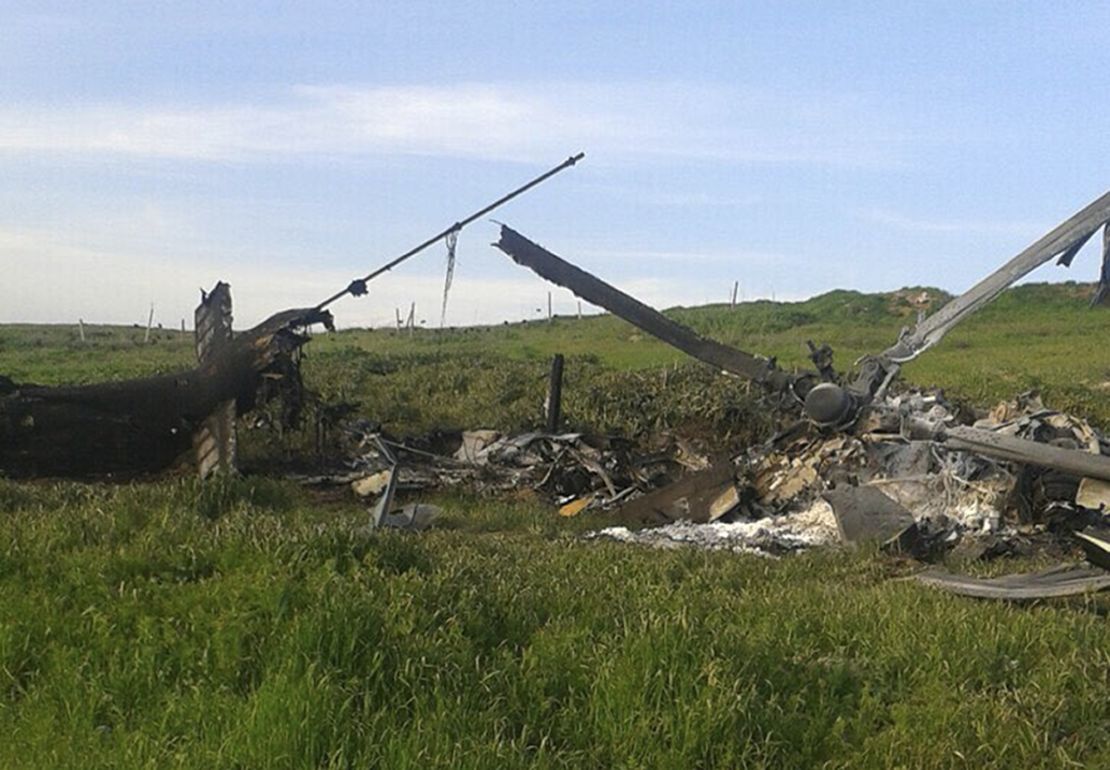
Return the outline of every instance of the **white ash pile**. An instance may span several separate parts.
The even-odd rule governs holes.
[[[823,500],[818,500],[806,509],[756,520],[715,521],[700,523],[682,520],[656,527],[633,530],[623,526],[608,527],[588,534],[586,538],[611,540],[659,548],[674,548],[688,546],[706,549],[763,555],[779,555],[814,547],[831,545],[839,542],[840,537],[831,506]]]

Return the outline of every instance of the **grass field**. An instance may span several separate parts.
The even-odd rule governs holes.
[[[353,503],[321,503],[288,481],[257,475],[202,486],[189,479],[116,484],[0,481],[0,735],[0,767],[1110,767],[1110,604],[1102,598],[1020,607],[949,597],[900,580],[914,565],[872,553],[814,553],[777,560],[720,553],[645,550],[578,537],[598,520],[561,520],[535,499],[436,498],[448,510],[442,528],[420,535],[366,531],[367,513]],[[631,433],[684,425],[742,438],[768,429],[745,386],[708,372],[609,316],[441,333],[346,332],[318,337],[309,347],[305,378],[327,397],[359,400],[362,413],[401,434],[440,425],[528,428],[538,418],[548,357],[556,351],[568,354],[566,409],[572,426]],[[908,378],[984,405],[1038,386],[1050,402],[1109,425],[1108,309],[1087,310],[1079,287],[1022,286],[960,329],[907,370]],[[806,303],[678,310],[674,315],[707,333],[794,364],[803,361],[805,338],[834,345],[840,365],[891,343],[908,310],[887,298],[837,292]],[[144,347],[141,330],[93,327],[84,346],[70,327],[2,327],[0,331],[0,372],[18,381],[83,382],[189,366],[192,340],[170,331]],[[1028,563],[993,563],[980,569],[1010,571]]]

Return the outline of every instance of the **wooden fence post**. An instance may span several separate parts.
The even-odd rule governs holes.
[[[552,358],[547,397],[545,406],[546,418],[546,432],[553,435],[558,431],[561,418],[561,405],[562,381],[564,366],[564,354],[557,354]]]

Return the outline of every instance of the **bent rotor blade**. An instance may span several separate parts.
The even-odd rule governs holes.
[[[883,358],[895,363],[910,361],[937,343],[957,324],[996,298],[1001,292],[1036,268],[1060,254],[1065,253],[1068,263],[1076,250],[1092,236],[1097,229],[1110,221],[1110,193],[1106,193],[1044,236],[963,294],[950,302],[918,325],[882,354]]]
[[[1110,456],[1065,448],[969,426],[937,424],[923,418],[909,417],[902,423],[910,437],[940,442],[950,449],[974,453],[1006,461],[1052,469],[1082,478],[1091,478],[1110,482]]]
[[[793,380],[791,376],[775,367],[773,362],[701,336],[692,330],[668,318],[647,305],[546,250],[503,224],[500,240],[494,245],[519,264],[529,268],[548,281],[569,289],[584,300],[603,308],[685,353],[715,367],[766,385],[775,390],[785,390]]]

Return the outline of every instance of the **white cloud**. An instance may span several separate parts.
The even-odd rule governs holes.
[[[771,264],[782,261],[787,258],[782,254],[744,249],[725,251],[686,251],[676,250],[583,248],[576,252],[578,257],[622,263],[637,263],[646,261],[686,265],[693,263],[704,265],[734,265],[741,266],[757,264]]]
[[[46,106],[17,105],[0,108],[0,153],[60,157],[75,155],[213,161],[242,161],[319,156],[409,154],[535,161],[536,157],[557,157],[583,149],[612,163],[631,157],[679,158],[764,163],[869,166],[898,164],[903,138],[880,120],[881,113],[860,99],[816,93],[784,95],[732,88],[683,84],[465,83],[452,85],[368,86],[323,85],[295,87],[271,100],[202,105],[71,104]]]
[[[884,209],[872,208],[859,211],[858,215],[865,220],[884,226],[911,232],[965,235],[987,235],[1036,237],[1049,229],[1044,223],[1025,221],[1002,221],[962,219],[936,220],[917,218]]]

